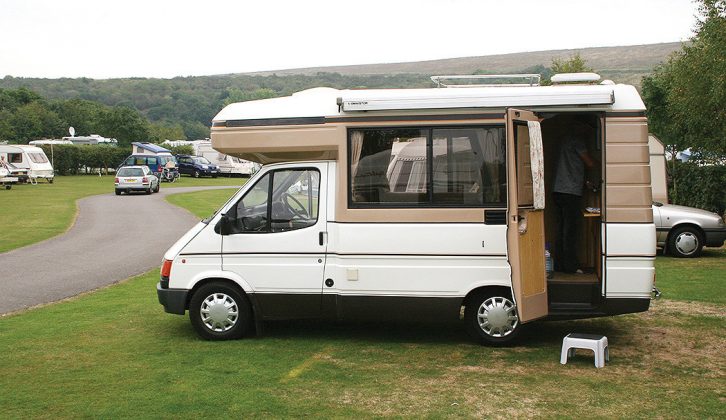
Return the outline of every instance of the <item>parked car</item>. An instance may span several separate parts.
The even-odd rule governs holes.
[[[121,167],[134,166],[147,166],[156,177],[159,178],[164,167],[170,160],[174,161],[176,166],[178,165],[174,156],[170,154],[159,154],[155,155],[143,154],[133,154],[128,157],[119,165],[119,170]]]
[[[115,194],[120,196],[123,191],[127,193],[143,191],[147,194],[160,191],[159,180],[147,166],[129,166],[119,168],[116,174],[115,181]]]
[[[206,157],[186,155],[176,155],[179,171],[182,174],[187,174],[197,178],[201,176],[209,176],[216,178],[219,173],[219,166],[212,164]]]
[[[726,225],[724,221],[718,214],[695,208],[654,202],[652,206],[657,235],[657,246],[663,248],[665,252],[676,257],[688,258],[700,256],[703,246],[714,247],[721,247],[726,239]]]

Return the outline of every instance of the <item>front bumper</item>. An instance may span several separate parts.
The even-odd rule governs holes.
[[[726,228],[715,228],[711,229],[704,229],[705,239],[705,245],[708,247],[721,247],[726,240]]]
[[[157,294],[159,302],[164,306],[165,312],[175,314],[184,315],[186,308],[187,298],[189,291],[184,289],[165,289],[161,287],[161,281],[157,285]]]

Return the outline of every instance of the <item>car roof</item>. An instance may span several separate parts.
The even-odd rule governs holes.
[[[119,168],[119,170],[124,168],[137,169],[141,169],[145,168],[149,169],[148,166],[144,165],[131,165],[129,166],[123,166]]]

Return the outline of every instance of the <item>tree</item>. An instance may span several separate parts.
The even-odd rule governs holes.
[[[148,141],[150,133],[149,123],[137,110],[123,106],[115,106],[101,113],[98,126],[100,132],[104,132],[106,136],[116,138],[118,141],[119,146],[126,146],[136,141]]]
[[[710,156],[720,160],[726,153],[726,0],[699,0],[699,16],[691,43],[683,46],[681,50],[673,55],[650,76],[643,79],[643,93],[652,132],[673,148],[680,150],[689,147],[702,156]]]
[[[150,126],[149,141],[156,143],[161,143],[165,140],[187,140],[182,126],[179,124],[173,124],[164,122],[162,123],[151,123]]]
[[[561,58],[553,58],[549,71],[539,71],[543,78],[541,85],[551,85],[551,77],[556,74],[561,73],[571,73],[594,72],[592,68],[586,65],[586,61],[581,57],[579,53],[575,53],[567,59]]]

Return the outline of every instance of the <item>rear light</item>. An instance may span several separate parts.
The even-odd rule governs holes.
[[[114,182],[117,183],[119,183],[120,182],[118,177],[116,177]]]

